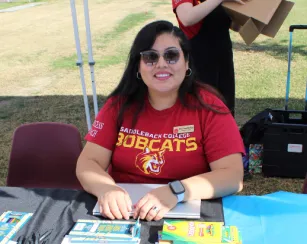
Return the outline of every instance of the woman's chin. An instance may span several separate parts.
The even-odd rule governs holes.
[[[158,87],[154,87],[151,89],[149,90],[151,90],[155,93],[159,93],[163,94],[172,93],[178,90],[178,88],[171,87],[167,86],[169,87],[164,87],[160,86]]]

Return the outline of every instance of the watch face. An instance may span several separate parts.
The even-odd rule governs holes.
[[[180,181],[175,181],[171,183],[170,182],[171,188],[175,194],[180,194],[185,192],[185,189]]]

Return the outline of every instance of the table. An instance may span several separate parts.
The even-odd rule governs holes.
[[[56,244],[60,244],[64,237],[69,231],[78,219],[102,219],[91,214],[97,199],[92,195],[84,191],[63,189],[40,189],[12,187],[0,187],[0,214],[8,210],[24,212],[32,212],[34,214],[30,220],[16,235],[12,240],[16,240],[20,235],[29,235],[34,232],[42,234],[48,230],[53,229],[52,233],[49,238],[49,243]],[[221,198],[213,200],[202,201],[201,210],[201,220],[206,221],[224,221],[222,202]],[[162,229],[163,220],[155,222],[142,221],[141,238],[141,244],[154,243],[157,241],[157,232]]]

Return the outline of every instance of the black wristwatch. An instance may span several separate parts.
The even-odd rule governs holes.
[[[171,190],[177,197],[177,201],[178,203],[183,201],[184,200],[184,196],[185,190],[184,185],[180,182],[182,181],[177,180],[172,182],[171,183],[170,181],[169,186]]]

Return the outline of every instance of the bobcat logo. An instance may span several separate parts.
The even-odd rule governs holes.
[[[147,147],[146,149],[145,147],[144,152],[140,153],[136,156],[136,160],[135,163],[136,167],[146,174],[153,174],[157,175],[160,174],[162,166],[163,166],[165,162],[164,159],[163,155],[165,151],[165,150],[160,151],[156,152],[151,152]]]

